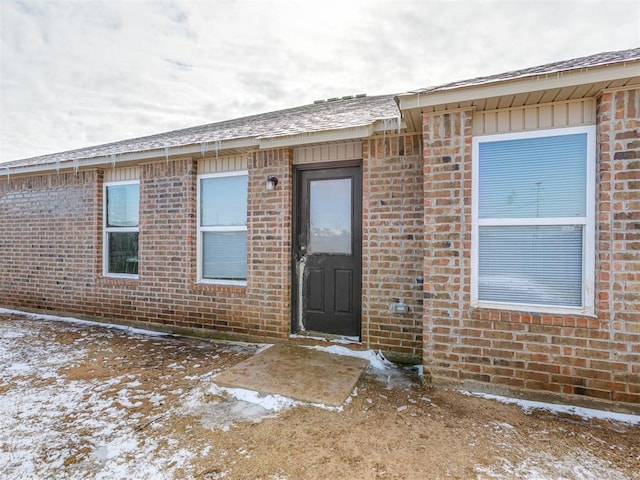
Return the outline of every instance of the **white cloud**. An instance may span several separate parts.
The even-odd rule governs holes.
[[[375,0],[306,2],[290,1],[104,1],[4,1],[0,2],[0,161],[49,153],[309,103],[316,99],[358,93],[390,93],[605,51],[631,48],[640,44],[640,5],[635,0],[623,1],[390,1]]]

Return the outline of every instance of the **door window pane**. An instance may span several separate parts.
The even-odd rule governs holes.
[[[127,184],[119,185],[107,186],[107,227],[127,227],[138,226],[139,220],[139,184]]]
[[[201,179],[201,226],[246,226],[247,214],[247,175],[240,175],[238,176],[228,176],[208,178]]]
[[[543,305],[582,306],[582,250],[583,226],[491,226],[479,228],[479,246],[480,250],[478,294],[481,301],[489,301]]]
[[[108,273],[131,274],[138,274],[138,232],[110,232],[108,235]]]
[[[314,180],[310,181],[310,235],[308,249],[308,253],[324,253],[351,254],[352,250],[352,193],[351,178],[346,179]]]
[[[203,278],[211,279],[230,280],[246,280],[247,262],[247,231],[239,231],[237,232],[203,232],[202,251],[202,274]]]

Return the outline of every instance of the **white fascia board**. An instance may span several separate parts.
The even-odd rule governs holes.
[[[259,149],[269,149],[320,143],[351,140],[355,140],[370,137],[374,132],[374,124],[368,124],[359,126],[328,130],[273,137],[263,137],[259,139]]]
[[[0,174],[7,175],[15,175],[27,173],[32,173],[79,168],[106,166],[112,166],[112,155],[106,155],[85,159],[67,160],[58,162],[12,168],[10,167],[4,167],[0,163]],[[202,143],[208,143],[207,153],[215,151],[216,147],[220,151],[229,149],[248,148],[256,148],[259,144],[256,138],[250,137],[225,140],[219,142],[213,141],[182,146],[168,147],[168,152],[171,157],[183,155],[202,154]],[[128,162],[132,162],[165,157],[166,151],[164,147],[145,151],[116,154],[116,164]]]
[[[634,61],[633,63],[602,67],[591,67],[590,69],[574,71],[562,71],[554,73],[542,74],[536,76],[501,80],[497,80],[486,84],[455,87],[440,91],[406,94],[397,96],[400,110],[407,110],[415,108],[428,107],[452,103],[463,102],[487,98],[560,88],[617,80],[640,76],[640,63]]]

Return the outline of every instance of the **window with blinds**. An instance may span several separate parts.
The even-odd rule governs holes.
[[[203,282],[245,285],[247,276],[247,202],[248,178],[246,170],[198,176],[198,279]]]
[[[565,308],[584,311],[593,310],[594,228],[594,185],[595,149],[594,126],[476,137],[473,142],[473,228],[472,251],[472,304],[501,304],[526,306],[528,310]]]

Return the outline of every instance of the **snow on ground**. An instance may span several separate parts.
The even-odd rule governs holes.
[[[64,467],[65,460],[75,456],[84,456],[84,463],[92,463],[96,478],[149,478],[160,471],[159,465],[145,461],[124,463],[119,461],[124,453],[135,451],[143,456],[156,446],[142,444],[130,427],[120,423],[126,407],[113,398],[106,398],[101,395],[102,386],[97,382],[67,381],[55,371],[80,359],[84,352],[83,348],[61,350],[59,344],[34,336],[24,343],[4,341],[25,333],[22,329],[17,330],[10,324],[0,323],[0,364],[5,365],[0,371],[0,379],[3,385],[11,385],[0,397],[0,422],[3,426],[0,436],[0,470],[10,478],[43,478],[49,476],[51,471]],[[71,423],[75,428],[73,433],[60,432],[62,423]],[[85,468],[68,478],[86,478]],[[113,379],[119,382],[127,379],[117,378]],[[38,458],[45,459],[45,463],[39,462]],[[126,399],[126,392],[121,399]]]
[[[461,391],[462,394],[493,400],[507,404],[517,404],[525,413],[529,413],[533,410],[537,409],[544,410],[558,414],[568,414],[578,416],[586,420],[591,419],[599,419],[631,424],[632,425],[640,425],[640,416],[636,415],[613,412],[563,404],[554,404],[543,402],[526,400],[485,393]]]
[[[369,371],[380,381],[386,384],[388,389],[409,389],[413,382],[412,377],[420,376],[422,372],[421,366],[400,367],[387,360],[380,351],[376,352],[373,350],[354,350],[346,347],[335,345],[329,346],[320,346],[306,347],[337,355],[349,356],[363,359],[369,362]]]
[[[10,314],[19,315],[23,317],[39,320],[52,321],[71,323],[82,325],[94,326],[98,326],[112,329],[123,330],[132,334],[140,334],[150,336],[167,336],[171,334],[151,330],[135,328],[130,326],[107,323],[97,322],[75,318],[76,317],[66,317],[53,315],[39,314],[3,308],[0,307],[0,315],[4,314],[8,315]]]
[[[531,452],[528,459],[515,464],[510,460],[503,457],[497,457],[498,464],[490,467],[476,467],[475,471],[479,474],[478,478],[505,480],[511,479],[530,480],[628,480],[627,476],[616,470],[610,463],[584,452],[577,452],[573,454],[558,458],[546,452]]]
[[[515,427],[507,423],[495,421],[492,425],[495,445],[500,445],[501,454],[496,455],[493,466],[476,466],[474,470],[478,474],[478,479],[510,480],[512,479],[535,480],[628,480],[628,477],[608,461],[599,458],[587,451],[575,450],[569,453],[559,453],[542,450],[527,450],[517,440],[521,434]],[[549,432],[542,431],[537,434],[540,438],[546,438]]]
[[[56,321],[55,332],[73,332],[74,342],[66,343],[51,339],[48,322],[0,321],[0,478],[24,479],[41,478],[151,479],[158,478],[190,478],[198,474],[190,470],[191,462],[209,454],[209,448],[195,449],[180,448],[171,436],[158,437],[144,434],[144,429],[159,429],[169,416],[195,417],[204,428],[227,432],[240,422],[259,422],[265,418],[277,416],[279,412],[308,404],[276,395],[262,395],[248,390],[223,388],[215,385],[215,376],[221,369],[201,365],[213,365],[224,353],[234,352],[246,357],[271,346],[250,344],[220,342],[214,347],[204,342],[188,345],[193,350],[211,349],[201,361],[170,358],[162,367],[163,374],[150,390],[143,388],[146,379],[127,373],[117,374],[106,365],[106,375],[74,379],[63,373],[68,366],[83,366],[92,347],[99,343],[109,348],[116,334],[157,348],[160,363],[175,339],[171,336],[115,325],[109,325],[70,318],[27,314],[26,319]],[[566,479],[594,480],[598,479],[621,480],[627,478],[608,462],[588,452],[578,451],[555,455],[547,451],[526,451],[519,446],[517,428],[505,422],[496,421],[481,427],[490,429],[495,443],[506,451],[516,451],[516,456],[497,456],[491,466],[475,466],[476,479],[513,479],[539,480]],[[370,362],[369,373],[389,389],[406,390],[421,372],[416,368],[402,368],[391,363],[379,352],[353,350],[333,344],[327,347],[312,347],[329,353],[359,357]],[[521,406],[526,412],[541,408],[551,411],[638,425],[640,417],[569,406],[526,401],[493,395],[465,392],[466,394]],[[26,316],[21,312],[0,309],[0,314]],[[227,478],[227,472],[221,471],[206,478]],[[344,409],[313,405],[340,413]],[[358,397],[357,387],[348,401]],[[400,406],[396,412],[401,413],[409,407]],[[141,408],[144,404],[150,407],[144,414]]]
[[[69,380],[60,370],[75,365],[84,365],[89,344],[99,343],[112,336],[109,329],[121,327],[58,317],[27,315],[28,319],[43,319],[57,322],[56,333],[67,332],[78,335],[77,326],[97,326],[102,328],[83,331],[71,344],[60,343],[48,335],[46,322],[0,321],[0,441],[0,478],[24,479],[43,478],[147,479],[170,478],[175,471],[187,467],[194,453],[183,449],[174,450],[168,445],[161,446],[157,440],[139,433],[141,421],[151,423],[156,419],[146,419],[142,413],[133,413],[146,402],[153,406],[160,406],[167,395],[140,389],[141,381],[134,375],[114,375],[109,378]],[[223,350],[253,354],[263,347],[242,344],[224,344]],[[158,334],[137,329],[125,329],[128,337],[147,342]],[[190,376],[192,383],[208,385],[216,372],[210,371],[203,374]],[[205,405],[200,387],[181,395],[186,399],[190,396],[198,398],[202,409]],[[228,408],[226,425],[243,416],[234,416],[233,408]],[[166,365],[169,371],[184,369],[184,365]],[[212,424],[210,428],[225,428],[223,424]],[[217,416],[223,418],[225,414],[222,408]],[[168,393],[181,394],[180,389]],[[16,312],[0,310],[4,314]]]
[[[517,463],[505,457],[496,457],[496,463],[489,467],[476,467],[479,478],[494,479],[553,480],[568,480],[572,479],[585,480],[627,480],[627,476],[620,472],[609,462],[584,451],[576,451],[566,455],[557,456],[545,451],[520,451],[516,457],[526,459]],[[533,401],[477,392],[460,391],[462,394],[496,401],[501,403],[518,405],[526,414],[536,409],[544,410],[556,414],[568,414],[578,416],[585,420],[599,419],[636,425],[640,424],[640,416],[598,410],[575,406]],[[520,435],[514,427],[506,423],[494,422],[494,431],[497,443],[501,444],[511,452],[521,450],[512,439]],[[543,439],[547,432],[542,431],[538,433]]]
[[[209,388],[208,392],[247,406],[252,410],[256,406],[264,413],[259,418],[264,418],[280,411],[291,408],[305,406],[309,406],[331,411],[339,412],[343,411],[344,405],[340,406],[331,406],[320,403],[313,403],[296,400],[276,394],[262,394],[255,391],[239,388],[235,388],[221,387],[214,384]],[[257,414],[249,412],[247,420],[255,421]],[[357,394],[357,386],[351,396],[346,400],[345,404],[350,403],[350,399]],[[215,377],[212,381],[215,382]]]

